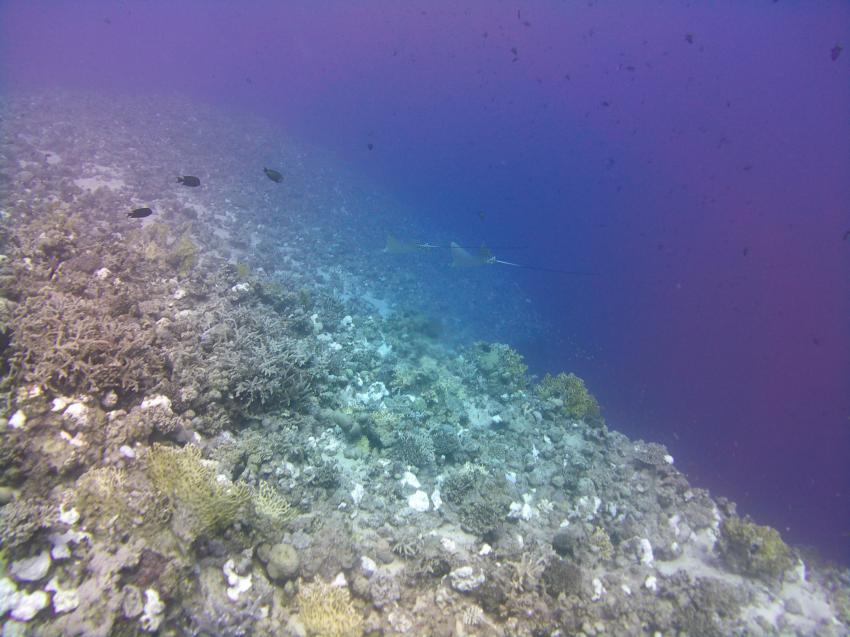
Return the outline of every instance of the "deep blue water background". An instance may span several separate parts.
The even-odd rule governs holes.
[[[832,50],[850,45],[850,5],[844,2],[595,3],[480,2],[462,3],[345,3],[105,2],[5,2],[0,5],[2,84],[5,93],[65,88],[141,94],[179,92],[243,115],[267,117],[295,138],[322,148],[361,177],[366,188],[389,193],[441,241],[527,246],[525,250],[496,250],[497,256],[526,265],[598,272],[589,278],[493,265],[552,330],[505,335],[538,374],[568,370],[581,374],[603,403],[610,426],[634,436],[665,443],[694,483],[735,499],[760,522],[776,525],[790,541],[816,545],[831,557],[848,560],[850,461],[850,241],[842,238],[850,225],[850,54]],[[455,298],[447,285],[445,305],[468,310],[469,326],[487,330],[505,309],[497,298]],[[495,270],[452,275],[489,277]]]

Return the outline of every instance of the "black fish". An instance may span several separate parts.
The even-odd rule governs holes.
[[[844,234],[842,239],[846,241],[849,237],[850,239],[850,230],[847,230]]]
[[[275,170],[264,167],[264,172],[268,178],[277,183],[282,182],[284,176],[279,172]]]
[[[177,178],[178,183],[191,187],[196,187],[200,185],[200,178],[193,176],[183,176]]]
[[[693,44],[694,40],[693,34],[689,33],[688,32],[685,36],[685,39],[689,44]]]
[[[831,59],[832,61],[836,61],[844,48],[839,45],[837,45],[832,48],[831,53]]]
[[[129,218],[143,218],[149,216],[153,213],[152,209],[147,207],[138,208],[133,210],[133,211],[127,214]]]
[[[373,150],[374,146],[373,143],[368,143],[367,146],[369,151]]]

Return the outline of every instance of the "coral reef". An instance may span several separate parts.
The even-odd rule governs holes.
[[[535,331],[533,316],[507,280],[485,267],[474,278],[448,277],[443,266],[424,259],[417,277],[391,266],[370,242],[402,218],[396,202],[353,185],[297,147],[260,122],[240,123],[196,103],[134,100],[106,104],[72,96],[5,99],[4,123],[21,129],[4,141],[0,169],[0,369],[6,397],[0,454],[0,613],[4,634],[245,636],[466,635],[845,635],[850,617],[850,575],[787,546],[774,530],[736,516],[734,504],[691,485],[663,445],[628,438],[604,427],[598,402],[575,374],[548,375],[533,389],[521,354],[503,342],[523,342]],[[284,201],[269,195],[268,180],[245,168],[271,153],[289,168]],[[163,188],[164,167],[205,165],[204,189]],[[455,299],[499,298],[503,312],[477,319]],[[128,219],[121,211],[143,203],[156,212],[148,219]],[[204,126],[186,127],[182,113],[191,112]]]

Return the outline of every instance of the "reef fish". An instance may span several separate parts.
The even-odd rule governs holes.
[[[177,182],[186,186],[192,187],[196,187],[200,185],[200,179],[195,176],[177,176]]]
[[[283,175],[279,172],[273,169],[265,168],[264,166],[264,172],[268,178],[277,183],[281,183],[283,179]]]
[[[143,218],[149,216],[153,213],[152,209],[147,207],[138,208],[133,210],[133,211],[127,214],[129,218]]]

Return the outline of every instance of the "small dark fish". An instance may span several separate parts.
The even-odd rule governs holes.
[[[368,150],[372,151],[374,147],[373,143],[368,143],[367,146]]]
[[[689,33],[688,32],[685,36],[685,39],[688,43],[693,44],[694,40],[693,34]]]
[[[842,239],[846,241],[849,237],[850,239],[850,230],[847,230],[844,234]]]
[[[149,216],[154,213],[151,208],[145,207],[135,209],[127,215],[130,218],[144,218]]]
[[[482,210],[477,212],[480,220],[483,221],[486,219],[486,215],[484,211]]]
[[[179,183],[189,187],[196,187],[200,185],[200,179],[195,176],[181,176],[183,177],[178,176],[177,181]]]
[[[840,55],[844,48],[839,45],[835,45],[831,50],[831,59],[832,61],[836,61]]]
[[[279,172],[273,169],[265,168],[264,166],[264,172],[268,178],[277,183],[281,183],[283,179],[283,175]]]
[[[747,256],[749,253],[749,247],[744,247],[742,251],[743,255],[743,256]]]

